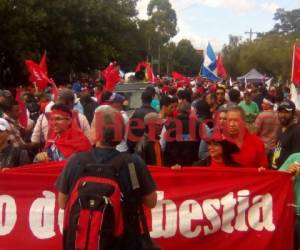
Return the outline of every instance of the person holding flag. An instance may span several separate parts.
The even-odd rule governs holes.
[[[72,112],[66,105],[60,104],[55,104],[52,108],[50,115],[49,124],[52,129],[49,133],[48,138],[45,145],[44,151],[36,155],[35,160],[37,162],[43,162],[51,160],[56,161],[60,161],[68,158],[74,153],[80,152],[87,151],[91,149],[91,144],[88,139],[83,133],[74,119],[72,119]]]

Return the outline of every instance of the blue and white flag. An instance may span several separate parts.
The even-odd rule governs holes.
[[[211,81],[217,81],[221,80],[217,75],[216,71],[217,69],[217,59],[212,47],[211,47],[210,43],[209,43],[206,50],[204,54],[204,60],[203,65],[202,65],[200,74],[204,77]]]

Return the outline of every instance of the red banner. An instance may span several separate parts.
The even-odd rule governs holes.
[[[155,208],[147,212],[151,235],[163,249],[183,249],[224,250],[228,249],[283,250],[292,250],[294,229],[293,186],[291,175],[284,173],[272,171],[259,172],[255,169],[228,169],[188,168],[178,171],[152,166],[151,171],[157,184],[158,202]],[[62,163],[51,163],[47,165],[21,168],[0,174],[0,250],[39,249],[49,250],[61,249],[61,228],[63,217],[63,211],[58,209],[57,202],[57,193],[54,187],[54,183],[62,167]]]
[[[292,82],[297,85],[300,85],[300,46],[294,46],[293,64],[292,73]]]

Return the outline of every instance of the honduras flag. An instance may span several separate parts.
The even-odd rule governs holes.
[[[222,80],[217,76],[216,72],[217,68],[217,59],[212,47],[211,47],[210,43],[209,43],[206,50],[203,64],[201,68],[201,75],[211,81],[217,81]]]

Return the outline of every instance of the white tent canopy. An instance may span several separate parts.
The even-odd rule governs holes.
[[[249,72],[244,75],[237,78],[238,81],[241,82],[257,82],[257,83],[261,82],[265,82],[269,78],[263,75],[254,68],[249,71]]]

